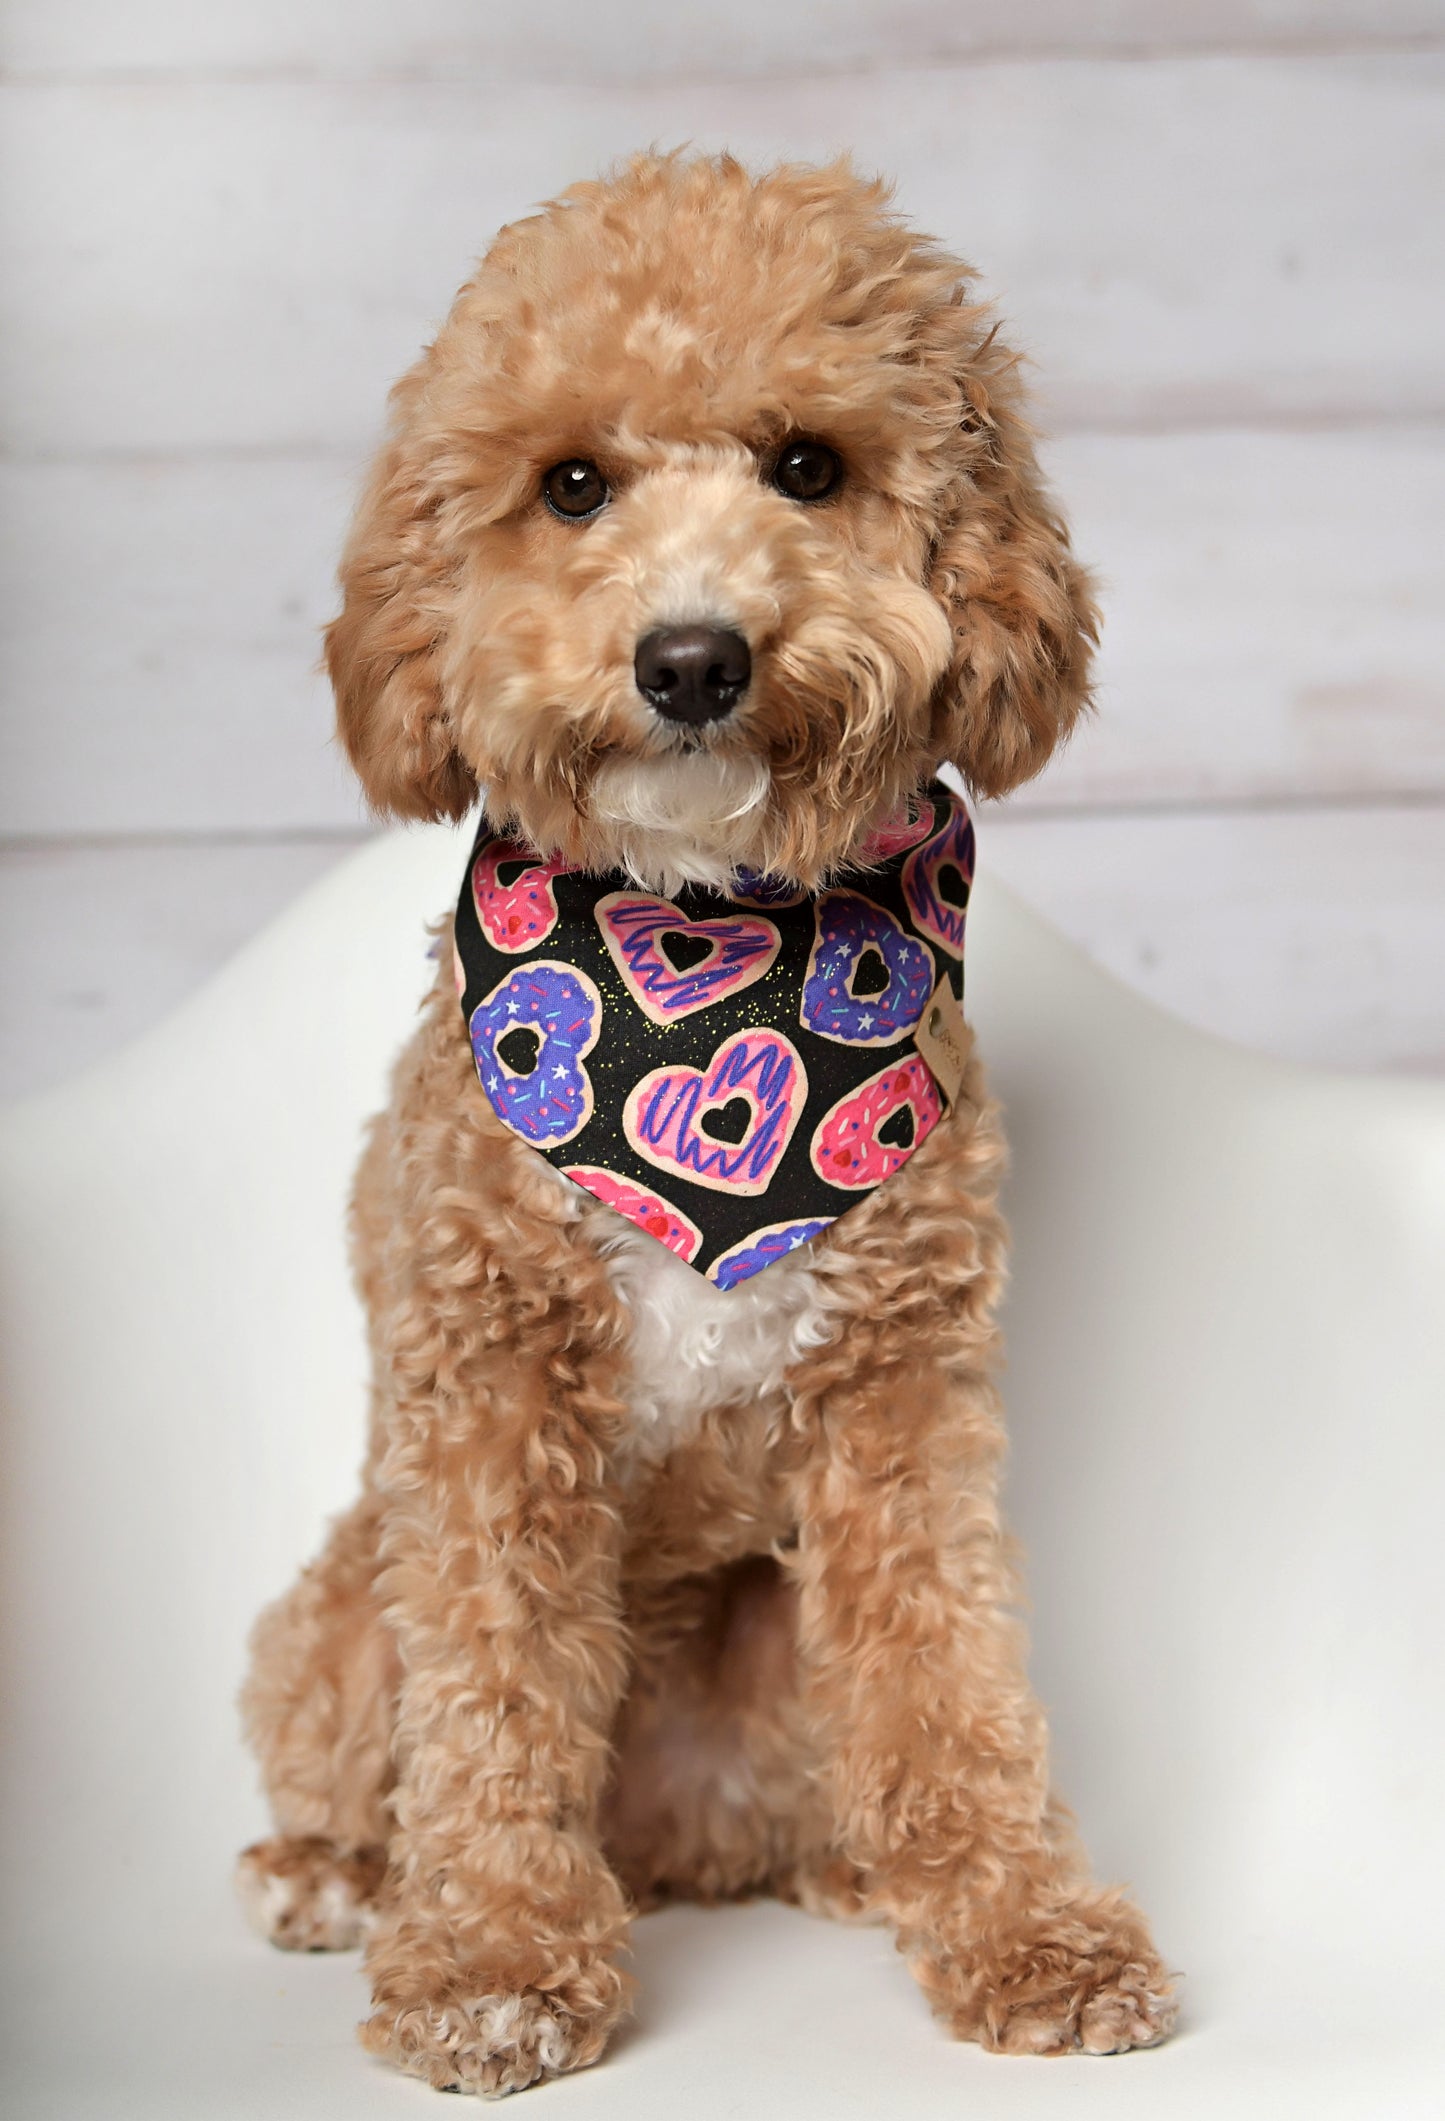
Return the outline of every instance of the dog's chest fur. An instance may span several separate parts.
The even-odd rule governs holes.
[[[735,1405],[754,1406],[779,1394],[787,1371],[829,1335],[832,1310],[809,1247],[771,1266],[731,1291],[723,1292],[657,1242],[603,1206],[583,1209],[631,1320],[628,1459],[638,1467],[660,1463],[674,1447],[688,1440],[706,1411]]]

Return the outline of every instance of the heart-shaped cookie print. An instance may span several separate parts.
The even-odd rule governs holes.
[[[792,1134],[807,1097],[807,1077],[800,1055],[786,1038],[773,1031],[747,1031],[724,1040],[704,1069],[678,1065],[655,1069],[639,1080],[627,1097],[622,1118],[625,1136],[636,1152],[662,1171],[678,1173],[692,1183],[739,1195],[755,1195],[765,1191]]]
[[[673,901],[647,894],[614,891],[598,901],[594,912],[603,938],[626,989],[642,1012],[657,1025],[674,1022],[752,984],[768,971],[781,944],[776,926],[760,915],[739,912],[702,920],[690,920]]]

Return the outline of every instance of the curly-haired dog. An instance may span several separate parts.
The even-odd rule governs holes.
[[[999,1506],[1000,1131],[972,1053],[888,1163],[897,1169],[735,1287],[687,1262],[704,1208],[726,1192],[678,1150],[657,1198],[571,1182],[493,1099],[524,1078],[562,1018],[533,1017],[533,1043],[483,1095],[446,960],[358,1176],[353,1242],[375,1353],[374,1413],[362,1495],[297,1586],[260,1620],[244,1706],[279,1831],[242,1858],[243,1892],[279,1945],[365,1948],[375,1998],[365,2043],[435,2085],[495,2094],[595,2060],[628,2004],[628,1921],[658,1898],[772,1892],[824,1911],[887,1918],[936,2010],[958,2034],[1010,2052],[1112,2051],[1159,2040],[1172,2022],[1171,1983],[1133,1906],[1092,1882],[1048,1791],[1044,1721],[1030,1693]],[[907,228],[846,166],[749,175],[729,158],[646,157],[505,230],[408,377],[343,562],[344,608],[327,635],[342,738],[375,808],[407,818],[461,817],[484,790],[487,888],[522,893],[523,940],[492,924],[507,966],[557,917],[553,890],[619,888],[642,955],[613,955],[642,1010],[707,1022],[680,957],[647,956],[658,919],[698,942],[676,895],[755,892],[733,935],[742,988],[772,900],[806,921],[897,832],[932,829],[923,791],[943,761],[991,796],[1037,772],[1085,704],[1095,613],[1022,424],[1015,366],[957,262]],[[872,909],[891,964],[920,946],[892,913]],[[782,1073],[805,1058],[797,1020],[770,1052]],[[860,1032],[824,1028],[816,1050],[848,1055]],[[557,1069],[593,1097],[576,1041]],[[746,1131],[762,1109],[751,1078],[735,1101]],[[601,992],[602,970],[576,979],[584,1019]],[[756,1204],[761,1222],[786,1230],[788,1201]]]

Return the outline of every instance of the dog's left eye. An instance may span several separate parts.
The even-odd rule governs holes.
[[[609,498],[609,488],[601,472],[596,465],[587,460],[571,459],[555,465],[543,477],[543,495],[549,507],[563,517],[574,520],[594,515]]]
[[[788,497],[802,501],[817,501],[832,496],[843,480],[843,465],[836,452],[824,443],[810,439],[798,439],[785,444],[774,465],[772,479],[774,486]]]

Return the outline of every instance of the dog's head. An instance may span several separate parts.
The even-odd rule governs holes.
[[[890,214],[885,191],[841,166],[750,175],[729,158],[646,157],[503,231],[427,353],[394,392],[394,419],[342,563],[343,609],[326,636],[343,740],[375,808],[407,817],[461,816],[484,785],[489,814],[542,850],[670,890],[687,880],[718,883],[743,864],[814,886],[945,759],[982,794],[1000,794],[1038,770],[1084,704],[1095,615],[1061,520],[1041,487],[1010,356],[967,289],[966,269]]]

